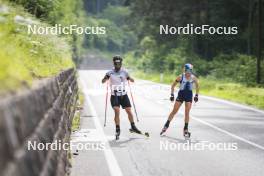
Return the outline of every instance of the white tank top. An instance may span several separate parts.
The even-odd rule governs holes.
[[[191,75],[190,80],[187,80],[186,76],[184,75],[186,74],[182,74],[181,80],[180,83],[180,90],[188,90],[192,91],[193,89],[193,85],[194,81],[193,77],[195,76]]]

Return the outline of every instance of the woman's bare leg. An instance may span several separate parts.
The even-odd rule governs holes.
[[[183,135],[186,137],[190,137],[190,134],[188,128],[190,117],[190,112],[192,104],[192,102],[185,102],[185,123],[183,131]]]
[[[174,107],[170,114],[169,115],[168,120],[171,121],[177,113],[180,108],[182,104],[182,102],[176,101],[174,105]]]
[[[161,135],[166,131],[169,126],[169,125],[171,121],[177,113],[180,108],[182,104],[182,102],[176,101],[174,105],[173,109],[169,115],[168,119],[165,124],[163,128],[161,133],[159,134]]]
[[[185,123],[189,123],[190,116],[189,118],[189,116],[192,105],[192,103],[190,102],[185,102]]]

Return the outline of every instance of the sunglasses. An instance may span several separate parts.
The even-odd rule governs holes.
[[[120,62],[114,62],[114,65],[122,65],[122,63]]]
[[[187,73],[192,73],[192,70],[188,69],[184,72]]]

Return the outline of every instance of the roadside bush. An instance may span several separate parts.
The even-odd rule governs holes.
[[[235,54],[231,55],[220,55],[213,59],[214,60],[210,63],[211,67],[210,75],[211,75],[216,78],[221,79],[226,79],[231,81],[244,83],[249,84],[254,84],[256,79],[256,59],[252,57],[244,55],[238,54]]]

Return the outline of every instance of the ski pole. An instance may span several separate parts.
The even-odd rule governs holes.
[[[104,124],[104,128],[106,125],[107,111],[107,107],[108,97],[108,84],[109,84],[107,80],[106,90],[106,94],[105,103],[105,113]]]
[[[130,93],[133,105],[135,114],[136,114],[137,122],[139,122],[138,116],[136,108],[134,101],[134,100],[131,88],[130,83],[130,81],[128,81],[129,89],[130,89]]]

